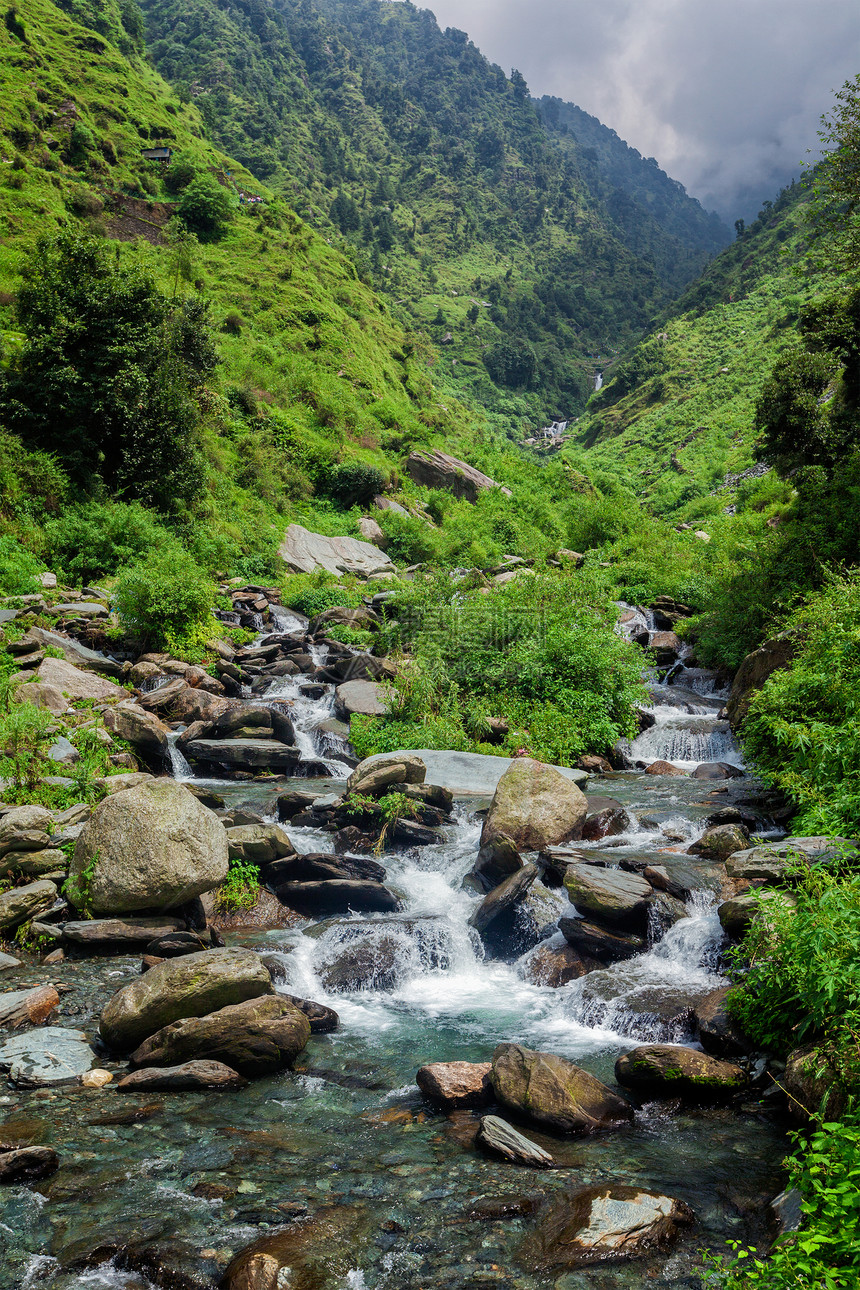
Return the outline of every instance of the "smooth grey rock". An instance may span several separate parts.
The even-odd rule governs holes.
[[[613,925],[645,930],[652,891],[650,884],[636,874],[584,864],[573,864],[568,866],[564,879],[564,885],[571,900],[582,914],[598,916]]]
[[[0,972],[22,966],[22,962],[11,955],[0,951]]]
[[[104,605],[97,602],[88,602],[83,601],[61,604],[55,604],[51,609],[51,614],[73,617],[85,617],[89,618],[109,616],[109,611]]]
[[[77,641],[53,631],[33,626],[28,635],[43,646],[51,646],[62,651],[66,660],[80,667],[109,676],[120,678],[124,676],[124,665],[83,645]]]
[[[518,1132],[504,1120],[496,1116],[484,1116],[481,1120],[476,1140],[480,1145],[491,1152],[502,1156],[513,1163],[535,1168],[549,1168],[554,1166],[555,1162],[552,1156],[542,1148]]]
[[[472,503],[476,502],[480,492],[489,489],[497,489],[507,496],[511,496],[511,490],[500,485],[487,475],[463,461],[437,449],[412,451],[409,456],[406,465],[407,472],[414,481],[427,487],[444,489]]]
[[[310,573],[320,567],[337,576],[348,573],[367,575],[378,572],[394,572],[394,565],[388,556],[370,543],[347,537],[329,537],[314,533],[297,524],[291,524],[287,529],[278,553],[286,565],[295,572]]]
[[[33,1030],[0,1043],[0,1069],[8,1070],[11,1083],[26,1087],[35,1087],[75,1083],[85,1073],[92,1068],[94,1055],[83,1031],[54,1027]]]
[[[63,736],[59,736],[48,750],[48,757],[52,760],[56,762],[68,764],[78,761],[81,755],[71,742]]]
[[[128,696],[125,690],[104,678],[62,659],[47,656],[40,665],[35,675],[40,683],[54,686],[70,699],[91,699],[98,700],[123,699]]]
[[[337,687],[335,697],[335,712],[347,724],[352,715],[381,716],[388,712],[388,704],[384,696],[384,686],[378,682],[367,680],[346,681]]]
[[[353,770],[347,781],[347,791],[374,796],[383,793],[387,788],[408,783],[424,784],[426,777],[426,765],[416,754],[404,754],[363,761]]]
[[[456,796],[492,796],[502,776],[515,759],[482,754],[425,749],[403,750],[378,755],[365,759],[365,764],[371,764],[378,760],[395,758],[402,755],[418,756],[426,766],[427,782],[444,787]],[[588,782],[588,773],[575,768],[557,766],[552,768],[581,788]]]

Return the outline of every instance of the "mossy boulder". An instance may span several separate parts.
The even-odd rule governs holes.
[[[578,787],[556,769],[530,758],[516,758],[500,778],[482,830],[481,847],[485,847],[503,833],[519,851],[539,851],[580,837],[588,811],[587,799]]]
[[[615,1067],[615,1076],[619,1084],[647,1097],[680,1097],[692,1101],[709,1101],[731,1096],[746,1086],[747,1078],[741,1066],[680,1045],[660,1044],[641,1046],[618,1058]]]
[[[257,953],[242,949],[216,949],[188,955],[158,964],[143,975],[121,988],[107,1004],[101,1015],[99,1033],[108,1048],[118,1051],[129,1051],[160,1029],[182,1019],[202,1016],[227,1006],[274,992],[269,973]]]
[[[304,1048],[311,1034],[311,1025],[307,1016],[287,999],[276,995],[265,995],[221,1008],[203,1017],[193,1017],[171,1023],[146,1039],[130,1056],[131,1065],[139,1067],[180,1065],[189,1061],[200,1060],[220,1062],[247,1078],[262,1076],[292,1065],[295,1058]]]
[[[502,1044],[494,1051],[490,1079],[498,1102],[534,1123],[562,1133],[579,1134],[617,1126],[630,1121],[634,1115],[631,1105],[592,1075],[560,1056],[533,1051],[514,1044]]]
[[[220,819],[181,784],[166,778],[149,780],[104,799],[95,809],[78,838],[70,868],[68,895],[77,908],[93,914],[118,914],[146,910],[167,911],[223,884],[228,874],[228,838]]]

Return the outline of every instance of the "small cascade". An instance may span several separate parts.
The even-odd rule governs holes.
[[[678,921],[648,952],[598,971],[591,972],[568,986],[564,991],[565,1011],[576,1024],[614,1033],[643,1043],[690,1042],[694,1031],[690,1011],[691,1002],[719,987],[721,980],[718,974],[719,951],[723,937],[712,893],[700,892],[693,895],[687,905],[689,916]]]
[[[193,769],[177,745],[178,740],[182,732],[181,729],[170,733],[167,737],[167,751],[172,778],[182,782],[194,779]]]
[[[727,722],[700,716],[696,716],[667,707],[657,707],[652,710],[656,723],[627,745],[627,755],[634,763],[641,762],[647,765],[657,761],[667,761],[682,769],[693,769],[701,763],[712,762],[724,762],[739,766],[743,765],[741,754]]]
[[[309,683],[308,676],[280,677],[271,684],[259,701],[263,703],[285,701],[290,704],[290,716],[295,732],[295,744],[299,748],[302,763],[324,768],[324,773],[334,778],[347,778],[352,767],[344,758],[347,752],[345,742],[336,732],[319,730],[321,725],[334,718],[335,686],[327,684],[322,685],[322,694],[318,698],[301,692]],[[324,645],[309,641],[308,650],[315,670],[325,665],[329,649]]]

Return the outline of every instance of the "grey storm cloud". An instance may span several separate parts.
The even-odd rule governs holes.
[[[464,29],[485,55],[505,68],[518,67],[535,95],[552,94],[572,102],[598,118],[646,156],[651,156],[706,206],[730,220],[750,216],[798,172],[810,153],[817,154],[820,116],[831,108],[834,91],[860,71],[860,5],[857,0],[436,0],[431,6],[440,24]]]

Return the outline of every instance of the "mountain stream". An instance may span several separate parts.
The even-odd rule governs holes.
[[[684,918],[664,933],[655,925],[648,952],[555,989],[528,980],[529,952],[512,962],[489,958],[467,921],[479,897],[461,885],[474,862],[485,800],[461,798],[439,844],[386,855],[387,884],[402,899],[401,913],[317,921],[298,919],[291,929],[234,933],[226,939],[266,953],[278,989],[329,1004],[341,1015],[338,1032],[314,1036],[292,1070],[232,1092],[106,1097],[105,1091],[53,1089],[0,1093],[4,1127],[55,1147],[63,1162],[58,1173],[40,1184],[0,1188],[0,1285],[28,1290],[206,1290],[217,1285],[231,1254],[289,1221],[305,1226],[307,1238],[281,1290],[417,1290],[421,1287],[592,1290],[700,1286],[698,1250],[763,1237],[766,1201],[782,1188],[783,1127],[752,1102],[745,1108],[692,1108],[669,1102],[643,1106],[630,1127],[584,1139],[561,1139],[526,1127],[524,1131],[553,1155],[558,1168],[538,1173],[478,1154],[471,1144],[480,1112],[437,1113],[426,1104],[414,1083],[417,1066],[434,1061],[489,1061],[497,1042],[512,1041],[567,1056],[612,1085],[615,1057],[640,1042],[693,1042],[688,1008],[720,983],[723,941],[707,865]],[[535,1271],[518,1253],[541,1199],[580,1185],[609,1181],[643,1185],[683,1199],[695,1210],[696,1224],[669,1254],[555,1274]],[[662,863],[700,836],[716,806],[757,800],[755,784],[746,778],[715,786],[689,777],[649,776],[633,769],[590,780],[588,791],[619,799],[631,818],[626,834],[576,846]],[[741,761],[719,712],[713,677],[682,668],[652,689],[654,724],[629,747],[631,762],[668,759],[687,769],[701,760]],[[290,699],[304,761],[329,772],[326,778],[210,782],[228,801],[273,818],[276,794],[289,786],[324,793],[340,789],[347,770],[337,738],[314,729],[331,713],[332,689],[313,699],[300,693],[301,677],[276,680],[264,699]],[[65,960],[52,978],[65,988],[64,1023],[91,1031],[107,998],[140,971],[138,958]],[[372,949],[380,972],[361,989],[332,992],[332,967],[356,941]],[[574,912],[561,888],[545,896],[546,935],[560,941],[556,918]],[[331,834],[286,826],[297,851],[331,851]],[[177,752],[173,772],[186,779],[192,771]]]

